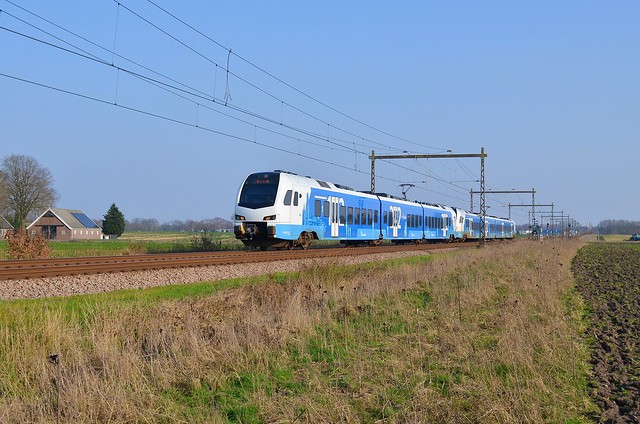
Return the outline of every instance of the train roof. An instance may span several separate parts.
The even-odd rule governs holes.
[[[444,209],[450,209],[455,210],[458,214],[460,210],[469,215],[480,216],[480,213],[471,212],[467,211],[462,208],[455,207],[433,203],[426,202],[415,200],[404,199],[387,193],[367,191],[357,191],[350,187],[345,185],[330,182],[313,178],[313,177],[300,175],[293,172],[282,170],[274,170],[273,173],[276,173],[288,175],[295,179],[299,179],[299,182],[305,181],[308,185],[313,186],[317,184],[319,187],[349,191],[364,194],[392,199],[405,202],[423,205]],[[507,218],[502,218],[490,215],[486,215],[486,218],[501,219],[499,220],[512,221]]]

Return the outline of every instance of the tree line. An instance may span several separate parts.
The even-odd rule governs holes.
[[[599,223],[597,228],[601,234],[635,234],[640,233],[640,221],[620,220],[604,220]]]
[[[190,219],[184,220],[174,220],[163,223],[154,218],[135,218],[130,221],[126,219],[126,231],[134,232],[138,231],[147,232],[183,232],[188,231],[229,231],[233,229],[233,224],[231,221],[217,217],[216,218],[204,219],[199,221]]]

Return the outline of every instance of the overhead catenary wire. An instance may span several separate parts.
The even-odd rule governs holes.
[[[248,125],[255,125],[255,124],[214,109],[200,103],[176,92],[177,91],[184,93],[202,100],[218,104],[221,104],[221,101],[167,83],[133,71],[129,69],[113,64],[90,53],[43,30],[43,32],[74,48],[78,49],[81,53],[66,48],[8,28],[0,26],[1,29],[14,34],[75,55],[82,58],[91,60],[102,65],[114,68],[117,72],[117,85],[119,82],[119,73],[121,71],[173,94],[185,100],[206,108],[216,113],[220,114]],[[275,120],[229,104],[226,107],[254,117],[306,135],[315,138],[322,140],[341,148],[344,152],[352,152],[366,156],[367,152],[354,150],[330,139],[303,129],[280,123]],[[261,126],[257,126],[262,129],[290,138],[294,137]],[[329,148],[318,143],[311,143],[317,146]],[[28,23],[27,24],[37,29],[42,30]],[[116,88],[116,100],[117,98],[117,86]]]
[[[262,88],[243,77],[231,71],[228,67],[224,67],[220,65],[215,61],[172,34],[162,28],[124,4],[118,0],[113,0],[116,4],[121,5],[124,9],[167,36],[198,56],[212,64],[221,67],[227,74],[232,76],[243,82],[254,89],[290,108],[322,124],[326,124],[346,134],[356,137],[360,137],[360,135],[356,134],[341,127],[333,125],[325,120],[318,117],[313,114],[309,113]],[[367,139],[369,142],[382,146],[384,144]],[[224,48],[229,52],[228,59],[231,55],[231,49]],[[386,147],[393,149],[393,147],[387,146]]]
[[[194,89],[166,76],[127,58],[125,58],[115,52],[115,46],[116,36],[114,33],[114,49],[110,50],[99,45],[60,26],[54,23],[49,20],[38,15],[16,4],[10,0],[5,0],[9,3],[19,8],[24,11],[33,15],[58,28],[98,47],[112,54],[112,58],[116,56],[142,67],[142,68],[168,79],[190,89],[194,90]],[[116,21],[116,32],[117,30],[117,24],[119,13],[120,6],[121,6],[132,13],[136,16],[153,26],[164,33],[180,42],[178,39],[172,36],[166,32],[129,8],[121,3],[116,1],[116,3],[118,6],[118,11]],[[383,144],[376,142],[367,139],[358,135],[345,130],[339,127],[331,125],[330,123],[326,123],[329,127],[333,127],[338,130],[344,132],[349,135],[355,136],[362,140],[376,143],[378,146]],[[22,22],[27,24],[37,29],[42,31],[47,34],[64,43],[69,45],[71,44],[55,36],[48,32],[36,27],[33,25],[19,18],[14,15],[10,15]],[[318,138],[323,139],[323,137],[319,137],[318,135],[308,131],[301,131],[309,135],[314,136]],[[243,113],[251,114],[251,112],[241,108],[234,108]],[[88,54],[94,58],[98,57],[89,53],[82,49],[80,49],[76,46],[73,46],[83,52]],[[342,142],[346,145],[349,141],[337,139],[335,140]],[[265,117],[255,114],[252,115],[261,119],[265,119]],[[121,70],[126,71],[131,73],[132,71],[124,69],[121,67],[117,67]],[[301,130],[294,127],[290,127],[290,129],[298,131]],[[357,154],[361,154],[365,155],[365,152],[356,152]],[[363,145],[360,143],[351,142],[350,143]],[[181,44],[186,46],[186,44],[181,42]],[[218,66],[219,66],[216,62],[216,70]],[[112,65],[114,62],[112,59],[111,63]],[[143,76],[138,74],[139,78]],[[194,92],[189,94],[194,95]],[[247,59],[242,58],[243,61]],[[260,70],[264,71],[261,67]],[[226,68],[226,69],[228,73],[228,68]],[[276,122],[273,119],[272,122]],[[231,53],[229,51],[229,56]],[[145,76],[144,78],[149,78]],[[281,79],[280,81],[284,83]],[[225,92],[225,97],[227,94]],[[215,102],[215,99],[212,100]],[[235,55],[239,57],[239,55]],[[194,49],[191,50],[195,51]]]
[[[215,95],[208,94],[189,85],[181,82],[115,52],[90,40],[71,31],[9,0],[5,1],[61,30],[78,38],[102,50],[111,55],[122,59],[182,87],[171,87],[190,95],[219,104],[234,110],[283,127],[323,140],[329,139],[311,131],[301,129],[277,120],[259,114],[232,104],[228,103],[228,99],[216,99]],[[114,68],[164,85],[171,86],[171,84],[149,77],[115,64],[113,60],[109,61],[101,58],[53,34],[10,13],[5,11],[6,14],[35,29],[65,44],[106,65],[110,65]],[[362,147],[380,146],[393,149],[385,144],[368,139],[327,122],[321,121],[328,126],[372,144],[354,143]],[[2,29],[30,38],[34,41],[40,41],[52,47],[61,47],[5,27]],[[333,137],[334,141],[349,146],[355,142]],[[227,72],[227,68],[223,67],[212,61],[217,67]],[[164,33],[166,32],[149,22],[153,26]],[[79,53],[66,49],[60,49],[72,53]],[[359,151],[358,154],[366,155],[366,153]],[[144,20],[145,19],[132,11],[137,16]],[[126,6],[122,5],[125,10],[129,10]],[[225,98],[228,93],[228,88],[225,92]],[[282,104],[288,104],[282,100]],[[122,3],[115,2],[119,5]]]
[[[194,127],[199,127],[199,117],[200,107],[208,109],[216,113],[221,113],[225,116],[253,126],[291,139],[321,147],[324,147],[332,150],[337,149],[347,152],[353,152],[356,156],[355,167],[347,167],[337,164],[332,161],[325,161],[321,159],[319,161],[353,171],[354,170],[362,175],[366,173],[357,169],[357,155],[361,154],[366,156],[367,153],[357,150],[355,146],[371,146],[364,143],[356,143],[355,141],[343,140],[333,137],[328,137],[320,136],[314,132],[292,126],[288,126],[280,121],[266,117],[251,111],[229,103],[227,106],[232,110],[263,120],[272,124],[278,125],[292,131],[296,131],[310,137],[314,137],[320,140],[330,142],[336,147],[330,147],[300,139],[281,132],[277,132],[266,127],[258,126],[253,123],[222,112],[207,106],[202,102],[209,102],[220,106],[222,102],[209,94],[204,92],[200,92],[193,87],[178,81],[141,64],[126,58],[116,53],[117,28],[114,34],[114,45],[113,49],[107,49],[66,29],[43,18],[40,18],[60,29],[76,36],[107,52],[111,53],[111,63],[75,46],[60,38],[46,32],[50,36],[55,37],[58,41],[63,42],[84,53],[79,55],[77,51],[66,49],[49,42],[37,40],[46,43],[53,47],[60,48],[81,57],[93,59],[96,63],[100,63],[104,65],[109,65],[115,69],[118,79],[120,72],[125,73],[171,93],[185,100],[192,102],[196,108],[196,121]],[[233,56],[247,62],[261,71],[299,93],[346,117],[353,120],[358,123],[366,126],[366,124],[329,106],[299,90],[274,76],[264,69],[259,67],[229,49],[228,57]],[[398,149],[361,136],[351,131],[346,130],[323,120],[320,121],[326,124],[328,129],[332,128],[365,142],[373,143],[377,146],[383,146],[393,150]],[[115,57],[123,59],[152,73],[161,77],[161,79],[153,78],[149,76],[115,64]],[[185,121],[172,118],[141,109],[123,105],[116,104],[116,106],[129,110],[161,118],[175,123],[189,124]],[[283,149],[273,147],[277,150],[300,156],[311,158],[315,160],[317,158]],[[434,179],[440,183],[455,186],[455,185],[439,177]],[[424,190],[451,198],[455,197],[426,188]],[[74,91],[61,89],[51,86],[47,87],[53,89],[70,94]],[[229,71],[229,66],[225,67],[219,66],[227,72],[243,81],[245,81]],[[399,139],[399,138],[376,128],[370,127],[383,134]],[[29,13],[33,13],[8,0],[5,1]],[[24,82],[28,80],[2,74],[3,76],[20,80]],[[299,110],[281,99],[281,105],[286,105],[297,110]],[[381,179],[397,182],[402,181],[380,176]],[[407,140],[402,140],[414,144],[435,149],[435,147],[421,145]],[[80,93],[75,94],[88,99],[92,96],[86,96]],[[48,85],[38,83],[34,81],[32,82],[46,88]],[[118,15],[121,3],[114,0],[118,7]],[[22,20],[20,21],[40,30],[42,30]],[[3,27],[3,29],[19,34],[18,32]],[[414,169],[407,169],[408,171],[419,173]],[[21,35],[32,38],[35,42],[36,38],[21,34]],[[211,130],[216,131],[210,128],[202,128],[206,130]],[[130,11],[127,7],[123,5],[124,9]],[[219,65],[213,61],[217,69]],[[105,99],[97,99],[104,103]],[[171,80],[174,84],[166,83]],[[190,98],[186,96],[192,96],[195,98]],[[227,135],[233,137],[232,133]],[[108,102],[110,105],[114,102]],[[463,188],[458,186],[459,190]],[[117,103],[117,94],[116,99],[115,103]],[[339,142],[330,141],[335,140]]]
[[[278,77],[272,73],[257,65],[237,53],[232,53],[232,50],[196,28],[151,0],[146,0],[151,4],[166,14],[206,39],[223,49],[228,51],[230,55],[232,54],[239,59],[292,90],[334,112],[357,123],[382,134],[404,142],[412,144],[421,147],[436,150],[442,150],[442,148],[426,145],[397,136],[380,129],[364,122],[331,106],[311,95],[297,88]]]
[[[172,123],[190,127],[211,133],[260,146],[283,153],[289,154],[343,169],[349,171],[367,175],[366,172],[330,161],[275,146],[265,143],[257,141],[257,139],[250,139],[199,125],[189,122],[169,117],[122,104],[118,104],[107,100],[68,90],[31,80],[3,73],[0,73],[0,77],[11,79],[24,83],[48,89],[84,99],[111,106],[159,119]],[[452,195],[421,187],[415,187],[419,189],[463,202],[463,200]],[[404,181],[383,176],[379,176],[380,179],[395,183],[401,183]]]

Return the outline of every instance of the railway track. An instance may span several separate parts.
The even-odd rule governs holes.
[[[287,260],[322,258],[350,255],[360,255],[395,252],[411,251],[434,250],[456,247],[475,247],[478,243],[465,243],[463,244],[429,244],[351,248],[331,248],[285,251],[231,251],[173,254],[154,254],[123,256],[116,256],[22,260],[8,260],[0,261],[0,280],[10,280],[64,276],[165,269],[210,266],[242,264]]]

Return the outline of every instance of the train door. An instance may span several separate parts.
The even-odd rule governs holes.
[[[467,218],[465,228],[467,235],[468,238],[473,238],[473,222],[472,218]]]
[[[282,218],[284,222],[288,222],[294,224],[302,224],[302,212],[304,208],[304,204],[305,202],[302,197],[302,193],[297,190],[287,190],[284,199],[283,204],[287,207],[282,210]]]
[[[339,224],[340,226],[339,212],[341,200],[340,198],[333,196],[328,197],[329,205],[329,221],[331,232],[331,237],[335,238],[339,236]]]
[[[392,230],[392,235],[393,239],[398,237],[398,232],[400,228],[400,224],[401,208],[396,206],[391,206],[390,209],[390,227]]]
[[[448,215],[444,214],[441,215],[442,219],[442,224],[443,238],[447,238],[448,224]]]

